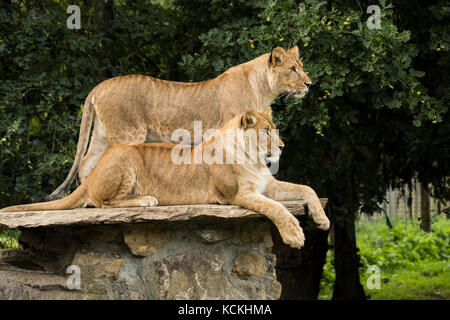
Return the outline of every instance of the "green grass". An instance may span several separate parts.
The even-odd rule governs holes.
[[[409,269],[399,270],[389,278],[385,278],[379,289],[374,289],[370,290],[365,287],[365,292],[374,300],[433,300],[437,299],[442,300],[448,300],[450,297],[450,269],[447,261],[441,261],[439,262],[425,262],[417,264],[415,269]]]
[[[394,228],[390,230],[386,225],[384,219],[375,219],[371,221],[359,221],[356,226],[357,236],[357,245],[360,251],[361,262],[363,266],[360,270],[360,278],[366,293],[373,299],[384,299],[388,300],[397,299],[413,300],[426,299],[450,299],[450,269],[449,265],[450,251],[450,220],[443,218],[437,218],[433,220],[431,233],[422,232],[418,222],[409,220],[406,226],[402,219],[393,220]],[[327,256],[327,261],[324,267],[324,277],[321,283],[320,299],[327,299],[331,297],[335,275],[332,263],[334,253],[330,251]],[[379,268],[380,273],[380,289],[367,287],[367,280],[374,274],[368,271],[368,266],[375,266]]]

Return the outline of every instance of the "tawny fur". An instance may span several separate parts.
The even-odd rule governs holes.
[[[218,128],[235,116],[249,110],[263,111],[281,93],[288,92],[299,98],[306,94],[311,81],[303,70],[303,66],[299,59],[298,46],[286,51],[282,48],[275,48],[272,52],[229,69],[214,79],[195,83],[185,83],[161,80],[142,75],[133,75],[116,77],[102,82],[91,91],[85,101],[76,154],[71,170],[64,182],[49,196],[48,200],[60,198],[68,189],[78,173],[79,181],[83,182],[95,166],[101,155],[113,145],[121,143],[130,144],[143,143],[147,138],[154,141],[170,142],[172,131],[181,128],[192,131],[194,120],[202,121],[203,130]],[[86,154],[92,122],[94,127],[88,150]]]
[[[172,160],[172,151],[177,145],[161,143],[133,145],[118,144],[112,147],[102,156],[97,165],[85,181],[70,195],[63,199],[49,202],[15,206],[4,208],[1,212],[10,211],[56,210],[69,209],[88,204],[98,207],[138,207],[160,205],[201,204],[233,204],[259,212],[269,218],[277,227],[285,243],[296,248],[304,246],[304,235],[298,221],[278,200],[306,200],[310,214],[320,229],[329,229],[329,221],[314,190],[307,186],[278,181],[273,177],[264,161],[242,164],[175,164]],[[183,148],[190,148],[192,158],[195,153],[212,147],[225,148],[220,142],[229,129],[255,130],[276,128],[271,119],[271,109],[269,108],[262,113],[248,111],[232,119],[206,141],[194,147],[187,146]],[[267,140],[267,147],[262,151],[272,150],[278,155],[282,152],[277,145],[283,146],[282,141],[272,133],[262,137]],[[239,145],[240,150],[247,150],[247,140],[243,140],[244,147]],[[272,148],[273,141],[278,143]],[[261,144],[260,137],[257,144]]]

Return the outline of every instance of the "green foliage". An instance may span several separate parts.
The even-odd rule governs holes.
[[[379,224],[367,232],[371,224],[361,224],[358,233],[358,242],[360,250],[360,255],[363,266],[360,271],[361,282],[365,285],[366,291],[373,299],[450,299],[450,279],[449,270],[450,248],[450,220],[441,218],[432,224],[432,233],[427,233],[421,230],[418,222],[410,223],[406,226],[400,220],[391,231]],[[372,273],[366,273],[368,265],[376,265],[380,267],[381,285],[380,289],[369,289],[366,285],[366,280]]]
[[[20,234],[20,230],[16,230],[6,229],[7,230],[0,231],[0,249],[15,249],[19,247],[18,241]]]
[[[323,271],[322,276],[320,283],[320,290],[318,298],[321,300],[327,300],[331,299],[335,281],[336,276],[333,264],[333,252],[329,250],[326,257],[326,262],[323,267]]]
[[[383,28],[379,30],[369,30],[365,24],[366,15],[350,6],[337,8],[337,6],[314,0],[309,0],[298,4],[292,1],[248,2],[244,5],[239,1],[217,1],[209,9],[212,13],[220,4],[228,14],[217,14],[225,21],[214,21],[216,26],[200,34],[202,45],[198,53],[184,55],[179,64],[193,81],[204,79],[205,75],[216,75],[236,63],[243,62],[270,51],[276,46],[288,47],[294,45],[301,46],[301,57],[315,85],[313,92],[303,103],[299,101],[290,101],[285,104],[279,120],[289,120],[288,115],[295,111],[300,113],[300,125],[310,124],[320,130],[327,125],[330,117],[329,111],[338,108],[340,120],[345,126],[357,122],[358,109],[350,102],[371,108],[408,109],[419,118],[428,117],[434,121],[444,110],[442,106],[434,104],[419,81],[423,73],[411,68],[412,58],[417,55],[416,47],[409,42],[411,32],[405,31],[400,32],[393,22],[393,10],[390,4],[382,9]],[[250,15],[235,15],[236,11],[250,11]],[[313,103],[315,108],[301,108]],[[233,19],[229,20],[229,15],[233,15]],[[190,13],[197,14],[197,10]]]
[[[75,147],[77,128],[74,124],[78,124],[81,101],[88,91],[81,83],[94,85],[94,77],[85,78],[84,74],[96,71],[91,65],[89,56],[96,53],[96,39],[84,41],[74,33],[69,33],[65,25],[65,11],[57,9],[55,2],[47,4],[46,10],[36,7],[24,9],[19,3],[13,2],[9,4],[3,4],[0,13],[0,35],[1,39],[0,56],[0,68],[2,72],[2,80],[0,84],[0,150],[0,183],[3,187],[0,191],[0,204],[4,205],[21,202],[25,199],[30,199],[32,195],[42,195],[43,190],[59,182],[58,175],[69,168]]]
[[[358,232],[358,241],[360,252],[361,262],[366,268],[370,265],[378,265],[381,269],[382,273],[392,273],[392,271],[400,268],[411,267],[422,261],[445,261],[450,259],[450,222],[446,219],[441,219],[432,224],[433,232],[427,233],[420,229],[419,223],[409,224],[406,226],[402,223],[398,223],[391,231],[386,227],[382,227],[374,228],[368,233],[364,231],[369,228],[369,224],[363,225]]]
[[[366,292],[371,295],[372,299],[427,299],[440,296],[448,299],[450,295],[449,277],[448,273],[450,254],[450,223],[448,219],[440,218],[433,222],[431,233],[424,232],[420,227],[418,222],[409,222],[406,227],[402,220],[394,221],[395,225],[393,229],[388,228],[383,219],[378,219],[368,222],[358,222],[357,227],[357,242],[361,262],[360,275],[361,283],[365,285]],[[324,267],[320,297],[322,299],[330,299],[335,277],[332,252],[328,252],[327,261]],[[380,267],[381,289],[367,289],[366,280],[374,273],[367,273],[368,266],[376,266]]]

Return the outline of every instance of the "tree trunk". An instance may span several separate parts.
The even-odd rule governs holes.
[[[338,219],[334,219],[335,255],[334,265],[336,276],[332,300],[365,300],[366,298],[363,287],[360,282],[359,271],[360,262],[357,252],[355,232],[355,213],[349,213],[345,215],[340,215]]]
[[[328,248],[328,232],[320,230],[316,227],[309,217],[298,217],[305,234],[305,246],[300,250],[291,248],[283,243],[277,229],[273,226],[272,235],[274,244],[273,251],[277,256],[276,269],[277,280],[282,284],[282,291],[280,299],[299,300],[309,300],[318,298],[320,287],[320,282]]]
[[[422,229],[426,232],[430,232],[431,231],[430,210],[430,197],[427,189],[424,183],[420,183],[421,205],[421,221],[420,225]]]
[[[110,33],[113,17],[113,0],[95,0],[93,4],[94,12],[93,20],[94,22],[96,32],[102,32],[111,39],[112,35]],[[102,41],[102,50],[98,58],[97,57],[97,62],[101,70],[96,79],[97,83],[99,83],[107,79],[112,77],[111,70],[108,69],[108,65],[106,62],[108,59],[108,44]]]

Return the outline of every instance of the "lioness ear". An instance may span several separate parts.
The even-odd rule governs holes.
[[[272,119],[272,110],[270,106],[269,107],[265,109],[265,110],[261,113],[265,116],[270,119]]]
[[[279,47],[275,47],[271,53],[269,60],[269,64],[271,64],[275,66],[280,65],[282,65],[284,62],[284,56],[286,52],[283,48]]]
[[[251,111],[248,111],[243,114],[241,118],[241,126],[242,128],[246,128],[251,127],[255,125],[257,121],[255,116],[253,115]]]
[[[294,55],[297,58],[299,58],[299,50],[298,46],[293,46],[295,47],[290,48],[287,52]]]

